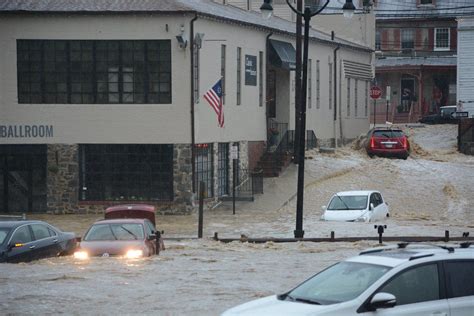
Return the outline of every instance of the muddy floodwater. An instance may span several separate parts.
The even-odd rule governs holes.
[[[216,232],[222,237],[292,237],[295,223],[296,166],[291,166],[278,178],[265,179],[263,195],[257,196],[254,202],[238,202],[235,216],[229,203],[216,205],[212,210],[206,210],[204,220],[204,239],[197,241],[197,215],[175,216],[157,216],[157,225],[164,233],[167,250],[152,258],[137,260],[127,260],[120,258],[96,258],[82,262],[69,257],[55,258],[22,264],[0,264],[0,310],[2,314],[144,314],[167,315],[217,315],[226,309],[249,300],[286,291],[327,266],[377,244],[366,241],[354,243],[278,243],[252,244],[236,242],[225,244],[209,239]],[[443,236],[446,229],[453,236],[460,237],[465,231],[474,236],[474,157],[456,153],[456,125],[443,125],[407,129],[413,148],[411,156],[406,160],[376,158],[370,159],[356,143],[341,149],[331,155],[311,151],[307,153],[305,184],[304,223],[305,237],[328,237],[333,230],[337,236],[377,236],[373,223],[320,222],[321,209],[335,192],[348,190],[369,189],[379,190],[388,202],[391,217],[380,223],[387,225],[386,236]],[[65,231],[72,231],[81,237],[92,222],[102,218],[103,214],[67,215],[38,214],[29,217],[45,220]]]

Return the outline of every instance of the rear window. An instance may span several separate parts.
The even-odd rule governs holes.
[[[373,132],[373,134],[375,137],[386,138],[399,138],[404,136],[404,133],[400,130],[377,130]]]
[[[448,277],[448,286],[450,290],[450,297],[457,297],[474,296],[474,261],[462,261],[458,262],[447,262],[446,265]]]

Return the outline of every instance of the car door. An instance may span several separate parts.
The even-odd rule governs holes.
[[[379,202],[377,198],[377,193],[372,193],[370,196],[369,208],[372,204],[374,208],[370,208],[370,209],[371,215],[371,221],[374,221],[379,219],[379,210],[378,205],[379,207]]]
[[[57,256],[60,251],[58,236],[56,235],[51,236],[51,231],[47,225],[40,223],[30,224],[31,227],[36,246],[34,250],[36,259],[46,258],[48,257]]]
[[[156,239],[150,240],[149,236],[150,236],[156,233],[153,225],[150,221],[146,220],[145,221],[145,229],[146,237],[145,242],[150,250],[151,255],[152,254],[156,254],[158,249]]]
[[[376,217],[378,220],[382,220],[384,219],[387,212],[387,206],[384,202],[380,193],[374,193],[376,201],[377,201],[377,205],[375,209]]]
[[[448,261],[444,262],[444,266],[446,274],[446,277],[448,302],[452,316],[470,316],[474,315],[474,260],[457,260],[455,261]]]
[[[34,254],[32,251],[35,247],[31,234],[30,230],[29,225],[23,225],[16,228],[8,244],[11,248],[7,255],[7,262],[17,262],[30,261],[34,259]]]
[[[391,308],[380,308],[373,312],[366,312],[362,315],[393,316],[449,316],[450,312],[449,308],[448,301],[445,297],[444,289],[440,280],[439,263],[428,263],[409,268],[399,273],[392,278],[375,293],[383,292],[393,294],[396,298],[397,302],[395,306]]]

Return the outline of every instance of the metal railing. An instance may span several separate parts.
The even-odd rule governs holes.
[[[235,196],[236,200],[243,201],[253,201],[255,195],[259,194],[263,194],[263,170],[253,171],[246,169],[239,169],[239,171],[236,188],[235,189]],[[219,199],[224,201],[228,201],[232,200],[232,193],[228,196],[224,196]]]
[[[288,124],[286,123],[280,123],[274,120],[274,119],[270,119],[268,120],[267,129],[268,127],[267,134],[267,152],[275,152],[282,141],[286,136],[288,129]]]

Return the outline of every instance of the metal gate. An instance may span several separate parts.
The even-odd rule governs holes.
[[[17,212],[46,212],[46,205],[47,188],[46,181],[47,149],[46,145],[0,145],[0,212],[10,213]]]
[[[218,146],[218,196],[220,197],[229,194],[229,143],[219,143]]]

